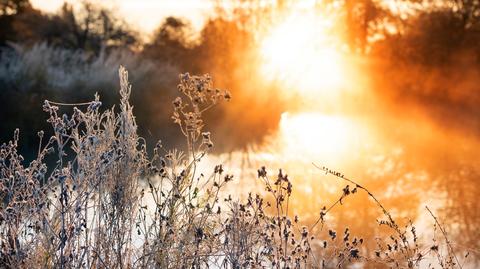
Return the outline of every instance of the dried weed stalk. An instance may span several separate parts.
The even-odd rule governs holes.
[[[40,141],[37,158],[27,165],[18,153],[19,131],[15,131],[13,140],[0,146],[0,268],[282,268],[322,268],[345,267],[350,264],[373,262],[394,268],[416,268],[428,254],[435,253],[442,268],[461,267],[443,228],[431,213],[446,240],[448,255],[441,255],[437,243],[422,251],[414,226],[410,225],[409,230],[400,228],[386,208],[364,187],[338,173],[325,168],[323,170],[349,182],[340,198],[331,207],[323,209],[317,222],[309,229],[300,220],[300,216],[291,216],[292,182],[281,169],[272,180],[264,166],[258,170],[258,178],[266,188],[261,194],[250,194],[244,202],[222,195],[224,187],[234,178],[225,172],[222,165],[215,166],[210,177],[197,172],[197,164],[213,146],[210,133],[203,130],[202,113],[221,101],[230,99],[230,93],[212,87],[212,80],[208,75],[202,76],[181,75],[178,90],[183,96],[173,100],[173,118],[186,138],[187,151],[167,150],[159,143],[155,146],[153,155],[148,157],[144,140],[137,135],[137,127],[129,99],[131,91],[127,72],[122,66],[119,70],[121,99],[118,111],[114,108],[100,112],[101,103],[97,94],[91,103],[67,104],[45,101],[43,108],[48,114],[55,135],[45,140],[43,131],[38,133]],[[378,250],[373,256],[363,252],[364,239],[351,237],[347,228],[341,237],[331,229],[323,240],[312,235],[316,225],[325,221],[324,217],[331,209],[357,190],[366,191],[387,218],[378,223],[391,228],[393,232],[390,237],[378,241]],[[56,166],[47,167],[45,159],[48,154],[57,156]],[[61,110],[73,106],[72,115],[60,114]]]

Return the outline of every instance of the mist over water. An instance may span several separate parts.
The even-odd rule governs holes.
[[[433,223],[425,209],[426,205],[442,214],[442,221],[450,224],[457,223],[451,231],[451,235],[459,238],[468,231],[469,235],[464,237],[460,245],[474,245],[480,234],[472,227],[480,220],[476,204],[478,191],[475,185],[478,180],[480,170],[478,150],[480,143],[475,124],[458,124],[456,118],[462,114],[455,110],[445,110],[439,120],[434,106],[421,104],[420,100],[405,96],[393,101],[387,96],[396,89],[387,84],[380,92],[377,84],[357,81],[357,85],[343,85],[337,89],[314,91],[300,91],[299,104],[282,113],[277,129],[261,143],[250,147],[246,150],[214,156],[212,162],[223,162],[239,179],[236,187],[245,190],[237,193],[261,191],[261,185],[255,182],[256,169],[266,165],[273,178],[280,168],[289,175],[294,185],[293,214],[301,213],[307,216],[306,223],[315,221],[322,207],[333,203],[347,183],[324,173],[319,167],[327,167],[343,174],[369,189],[403,224],[412,220],[420,231],[430,235]],[[369,236],[381,234],[382,230],[375,226],[382,213],[368,197],[359,194],[345,200],[340,209],[332,212],[332,227],[341,228],[348,227],[359,236]],[[469,120],[460,117],[458,121],[464,122]],[[361,214],[348,214],[349,210]],[[357,76],[361,77],[361,71],[357,70]]]
[[[442,1],[387,1],[312,1],[307,8],[298,1],[278,0],[269,5],[254,5],[263,1],[248,0],[245,5],[224,6],[218,1],[215,11],[197,27],[195,21],[174,17],[164,17],[156,30],[146,35],[136,32],[103,6],[92,4],[63,6],[56,14],[45,14],[27,5],[18,7],[17,15],[6,7],[0,29],[0,59],[1,141],[8,141],[16,128],[20,129],[22,143],[19,150],[28,162],[33,160],[38,149],[37,131],[45,129],[47,137],[52,130],[42,111],[42,103],[45,99],[63,103],[85,103],[98,91],[104,110],[117,102],[117,68],[123,64],[130,70],[132,87],[131,101],[139,133],[150,155],[159,138],[165,148],[189,151],[184,134],[172,120],[172,101],[182,93],[177,90],[178,78],[208,73],[216,92],[231,92],[231,100],[217,104],[201,115],[200,129],[211,135],[214,147],[198,167],[207,176],[218,163],[236,177],[227,192],[237,198],[246,198],[249,193],[265,192],[265,186],[259,179],[258,169],[265,165],[270,177],[275,178],[281,169],[293,184],[293,195],[289,205],[291,216],[300,215],[307,226],[317,222],[322,208],[337,204],[327,215],[324,229],[316,226],[313,232],[321,234],[333,229],[341,231],[348,227],[353,235],[371,239],[363,245],[371,255],[376,248],[375,237],[390,234],[380,223],[385,216],[368,194],[361,191],[338,201],[348,184],[351,190],[355,184],[325,173],[324,167],[340,173],[368,189],[387,208],[402,227],[412,221],[430,245],[439,232],[425,206],[431,208],[445,227],[458,253],[469,250],[479,259],[480,187],[480,49],[480,4],[469,0],[454,1],[459,5],[442,5]],[[146,7],[133,2],[139,13]],[[70,107],[59,109],[69,114]]]

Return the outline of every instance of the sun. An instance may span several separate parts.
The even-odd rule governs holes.
[[[311,13],[309,14],[299,14],[291,15],[277,25],[273,25],[270,31],[265,34],[262,40],[260,50],[262,61],[262,71],[267,79],[281,81],[287,88],[295,88],[300,91],[314,93],[325,93],[342,87],[344,75],[342,65],[342,59],[341,55],[332,45],[332,38],[327,35],[326,30],[329,26],[329,21],[317,14]]]

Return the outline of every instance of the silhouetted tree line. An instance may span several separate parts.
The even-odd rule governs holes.
[[[109,10],[95,6],[89,2],[83,2],[82,7],[80,12],[75,12],[70,4],[65,3],[57,14],[47,15],[33,8],[28,0],[4,0],[1,5],[0,26],[0,45],[6,46],[8,42],[19,42],[32,45],[38,42],[46,42],[51,45],[77,50],[78,49],[84,50],[98,54],[101,49],[109,49],[117,47],[126,48],[131,48],[139,43],[137,34],[133,31],[121,20],[115,17]]]

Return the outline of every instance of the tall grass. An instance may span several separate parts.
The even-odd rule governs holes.
[[[235,178],[226,172],[221,164],[213,167],[210,176],[198,171],[197,165],[214,145],[208,132],[204,130],[203,113],[218,103],[230,99],[228,91],[213,88],[210,76],[181,75],[178,89],[181,95],[173,101],[173,121],[178,125],[185,139],[186,151],[168,150],[159,141],[150,157],[147,153],[145,140],[137,135],[137,125],[129,99],[131,91],[127,72],[122,66],[119,70],[120,84],[120,105],[102,112],[98,94],[92,102],[71,104],[45,100],[43,107],[54,134],[48,139],[43,131],[38,133],[40,141],[36,158],[28,164],[18,152],[19,130],[15,131],[13,139],[0,147],[0,265],[5,268],[288,268],[320,268],[347,267],[353,264],[394,268],[418,268],[431,257],[436,257],[438,266],[445,268],[458,268],[462,267],[440,221],[434,216],[436,227],[442,230],[442,238],[434,238],[433,242],[420,242],[413,224],[401,227],[383,205],[364,187],[336,172],[323,168],[324,172],[333,174],[347,183],[338,201],[320,212],[318,221],[309,227],[301,221],[301,216],[292,216],[290,206],[293,187],[289,178],[281,169],[273,178],[264,166],[258,170],[258,179],[266,189],[258,194],[249,193],[244,201],[224,194],[225,187]],[[357,238],[347,229],[341,234],[329,229],[326,237],[322,234],[325,217],[330,210],[358,191],[365,191],[384,213],[385,219],[379,221],[379,225],[386,226],[392,232],[389,237],[377,239],[378,250],[373,255],[364,251],[363,242],[375,238]],[[56,155],[56,164],[48,168],[44,161],[47,155]],[[61,109],[71,108],[71,114],[60,114]]]

